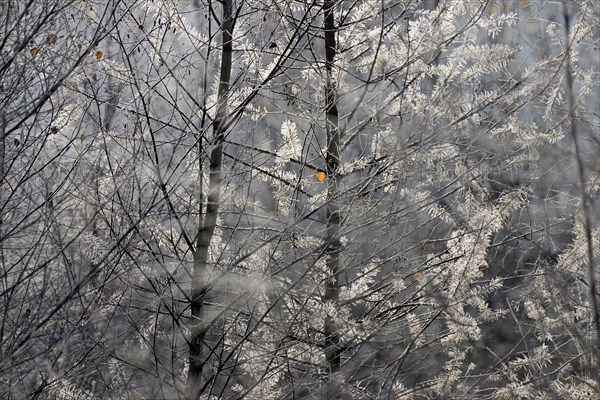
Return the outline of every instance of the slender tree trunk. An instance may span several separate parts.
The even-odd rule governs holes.
[[[591,355],[595,371],[593,378],[600,384],[600,369],[597,368],[600,363],[600,305],[598,299],[598,295],[597,272],[595,267],[591,212],[590,212],[588,195],[585,188],[586,184],[585,169],[584,161],[581,152],[578,135],[576,114],[575,110],[576,102],[574,94],[574,80],[571,62],[570,29],[571,17],[566,2],[563,0],[563,17],[565,21],[565,27],[566,33],[565,37],[566,49],[565,59],[566,65],[566,76],[567,92],[569,111],[569,130],[573,145],[576,159],[579,182],[580,194],[582,205],[584,228],[586,239],[589,288],[589,293],[595,338],[595,345],[592,341],[593,350]]]
[[[5,177],[4,165],[5,163],[5,140],[6,142],[5,133],[5,127],[6,121],[5,114],[0,111],[0,194],[3,189],[3,186],[7,183],[4,181]],[[2,222],[0,218],[0,227]]]
[[[334,14],[335,0],[325,0],[323,9],[324,13],[325,44],[326,50],[326,81],[325,94],[327,162],[328,192],[326,237],[327,249],[327,267],[329,275],[326,284],[324,296],[324,302],[337,303],[339,296],[340,245],[339,234],[340,221],[339,198],[339,178],[337,174],[340,163],[340,139],[336,84],[334,77],[334,61],[336,54],[336,39],[337,29],[335,25]],[[339,331],[332,317],[327,315],[325,322],[325,354],[327,366],[326,386],[322,393],[323,400],[339,398],[340,394],[337,385],[341,365],[340,360],[341,352]]]
[[[3,197],[4,187],[8,185],[5,178],[5,170],[4,166],[5,162],[5,128],[6,120],[4,112],[0,111],[0,210],[4,210]],[[4,234],[2,213],[0,213],[0,271],[4,272],[4,254],[3,247],[4,249],[3,238]],[[0,327],[0,361],[3,357],[4,351],[4,328],[7,317],[4,313]],[[3,304],[7,304],[6,298],[3,298]],[[2,307],[2,311],[6,311],[6,307]]]
[[[186,400],[195,400],[199,398],[205,384],[202,378],[203,370],[214,351],[206,339],[207,332],[214,321],[212,313],[208,312],[205,296],[210,289],[211,271],[208,264],[208,250],[215,228],[219,207],[222,168],[223,146],[228,103],[227,98],[230,81],[232,65],[232,32],[234,24],[232,5],[232,0],[225,0],[221,3],[223,7],[222,30],[222,47],[217,111],[213,124],[213,135],[209,163],[209,182],[206,209],[203,215],[201,211],[200,225],[196,240],[191,287],[191,335],[189,343],[189,368],[186,386]]]

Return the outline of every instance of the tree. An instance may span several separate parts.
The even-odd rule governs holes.
[[[79,34],[91,41],[51,56],[68,55],[73,63],[42,75],[35,67],[44,48],[11,47],[0,58],[8,61],[17,48],[24,65],[0,74],[4,91],[21,94],[2,100],[23,113],[2,113],[3,208],[11,211],[9,222],[2,221],[3,333],[2,365],[4,393],[14,396],[177,398],[498,398],[590,396],[599,386],[592,373],[597,362],[597,330],[593,329],[595,291],[597,162],[580,145],[596,139],[598,101],[591,96],[598,79],[586,68],[585,48],[597,42],[597,7],[591,2],[556,7],[485,1],[323,1],[303,2],[238,0],[179,2],[153,0],[132,4],[63,2],[52,3],[72,34],[58,34],[48,22],[47,2],[31,2],[23,14],[32,20],[16,27],[36,26],[49,48]],[[576,164],[581,208],[568,206],[569,190],[555,187],[564,180],[549,164],[557,153]],[[513,43],[517,32],[545,45],[533,57]],[[530,10],[556,21],[535,32],[525,32]],[[30,87],[22,83],[39,72],[50,84]],[[38,320],[28,320],[27,304],[37,304]],[[560,197],[560,213],[547,206]],[[17,132],[20,144],[8,145]],[[579,267],[586,254],[586,275]],[[562,22],[566,36],[556,33]]]
[[[2,315],[0,331],[0,397],[7,398],[77,395],[79,389],[93,387],[86,362],[97,354],[87,321],[93,311],[94,289],[86,286],[99,270],[100,265],[92,263],[84,266],[85,255],[77,251],[77,242],[89,227],[81,218],[82,199],[74,197],[82,187],[79,178],[85,176],[86,145],[78,143],[77,123],[80,119],[81,104],[73,93],[96,84],[96,74],[83,73],[104,57],[98,45],[127,8],[120,1],[109,1],[90,6],[73,1],[7,1],[0,5],[3,29],[0,35],[0,103],[0,240]],[[96,261],[112,261],[112,251],[97,256]],[[72,383],[76,376],[82,384],[75,388]]]

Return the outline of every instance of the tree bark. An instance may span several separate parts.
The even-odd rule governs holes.
[[[569,131],[573,144],[577,168],[585,234],[586,240],[586,244],[588,275],[589,282],[588,284],[590,301],[595,338],[595,346],[592,341],[592,358],[593,356],[596,371],[593,377],[600,386],[600,370],[596,367],[600,362],[600,305],[598,299],[598,294],[597,274],[594,257],[594,250],[592,227],[592,219],[589,207],[589,202],[588,195],[586,191],[586,178],[585,167],[579,142],[579,138],[577,126],[576,105],[576,101],[574,91],[574,79],[571,62],[571,32],[570,28],[571,18],[566,2],[563,0],[563,16],[565,23],[565,41],[566,45],[565,62],[566,81],[569,112]]]
[[[217,100],[217,111],[213,124],[213,135],[209,160],[209,185],[205,212],[202,214],[202,204],[200,211],[200,224],[195,246],[191,290],[191,335],[189,343],[189,369],[187,378],[185,400],[197,400],[200,396],[206,383],[202,379],[204,369],[214,351],[206,339],[206,335],[210,327],[214,323],[212,313],[208,312],[206,301],[206,296],[211,288],[211,273],[208,257],[209,246],[214,233],[219,207],[221,184],[223,149],[228,103],[227,97],[230,83],[232,64],[232,33],[234,24],[232,0],[224,0],[222,4],[223,8],[223,15],[221,28],[222,38],[222,46],[220,72],[220,79]]]
[[[339,180],[338,171],[340,163],[340,143],[339,120],[337,105],[337,90],[334,75],[334,62],[336,54],[336,39],[337,29],[334,18],[335,0],[325,0],[323,9],[324,19],[326,66],[325,106],[326,116],[326,138],[327,152],[326,156],[328,181],[326,235],[327,253],[327,270],[329,275],[325,285],[324,299],[325,303],[337,303],[339,295],[340,245],[339,235],[340,221],[339,196]],[[341,352],[339,331],[332,317],[328,314],[325,321],[325,354],[327,366],[326,377],[326,385],[322,393],[323,400],[340,398],[337,382],[341,367]]]

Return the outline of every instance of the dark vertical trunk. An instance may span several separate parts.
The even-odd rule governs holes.
[[[334,18],[335,0],[325,0],[323,9],[324,13],[325,46],[326,50],[326,81],[325,94],[327,162],[328,187],[327,224],[326,228],[327,262],[328,274],[323,301],[330,303],[337,303],[339,296],[340,245],[339,234],[340,221],[339,198],[339,178],[337,174],[340,163],[340,138],[336,83],[334,79],[334,62],[336,54],[336,37],[337,31]],[[331,316],[327,316],[325,323],[325,354],[327,366],[326,386],[321,394],[323,399],[338,399],[340,395],[336,382],[339,378],[341,364],[340,360],[341,354],[339,329]]]
[[[221,188],[223,146],[228,104],[227,98],[230,82],[232,63],[232,32],[234,23],[232,5],[232,0],[224,0],[222,4],[223,8],[223,14],[221,30],[222,34],[222,46],[217,111],[213,124],[213,134],[209,164],[209,185],[205,213],[201,214],[200,225],[196,240],[191,287],[191,335],[189,343],[189,369],[186,386],[186,400],[195,400],[199,398],[205,384],[202,379],[203,371],[211,356],[212,347],[207,341],[206,335],[212,323],[212,313],[208,312],[206,302],[206,296],[211,286],[211,273],[208,263],[208,250],[214,231],[218,214]]]
[[[587,262],[588,266],[589,292],[593,324],[595,332],[595,345],[592,341],[592,355],[595,372],[593,377],[599,385],[600,383],[600,369],[597,367],[600,362],[600,306],[598,298],[597,273],[595,265],[592,226],[592,219],[589,204],[588,194],[586,191],[586,177],[584,161],[581,151],[577,126],[576,109],[575,111],[576,101],[574,91],[574,79],[572,69],[571,60],[570,31],[571,16],[566,3],[567,2],[563,1],[563,16],[565,23],[565,35],[566,51],[565,53],[567,94],[569,110],[569,131],[573,143],[578,173],[586,242]]]
[[[6,184],[4,164],[5,164],[5,127],[6,121],[5,114],[0,110],[0,210],[4,211],[3,194],[4,188]],[[2,216],[4,212],[0,212],[0,265],[4,265],[3,238],[4,233]],[[6,319],[6,315],[4,313],[0,327],[0,358],[1,360],[4,352],[4,346],[2,345],[4,342],[4,328]],[[6,298],[3,298],[2,304],[7,304]],[[7,306],[4,306],[0,312],[5,311]]]

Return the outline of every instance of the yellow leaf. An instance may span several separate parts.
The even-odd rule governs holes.
[[[96,57],[98,60],[102,59],[103,55],[103,52],[101,50],[97,50],[95,53]]]
[[[38,53],[38,49],[37,48],[34,48],[30,49],[30,52],[31,56],[35,57]]]
[[[316,176],[319,181],[320,182],[324,182],[326,176],[325,172],[321,171],[317,171]]]

